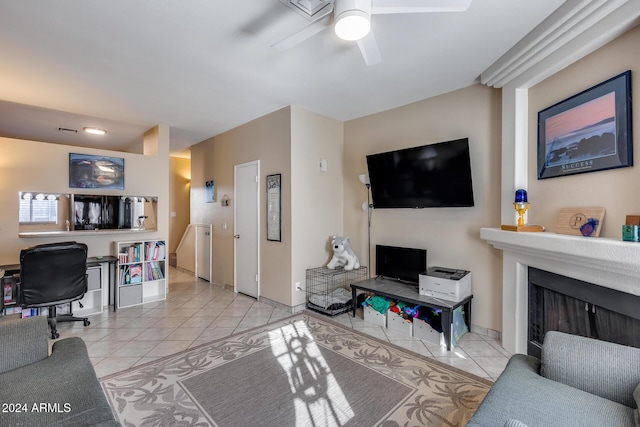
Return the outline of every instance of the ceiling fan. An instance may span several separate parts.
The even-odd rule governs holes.
[[[381,62],[381,55],[371,27],[371,15],[380,14],[440,12],[460,12],[468,9],[472,0],[280,0],[285,4],[310,19],[311,23],[299,31],[272,45],[272,47],[282,50],[289,49],[332,25],[337,36],[344,40],[356,41],[367,66]]]

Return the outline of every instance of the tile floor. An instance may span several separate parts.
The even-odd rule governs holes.
[[[123,370],[179,351],[289,316],[289,312],[275,308],[251,298],[195,278],[170,267],[169,274],[169,291],[167,300],[129,308],[120,309],[116,312],[109,310],[97,315],[90,316],[91,325],[85,328],[81,322],[61,323],[58,328],[61,337],[80,336],[85,340],[89,354],[99,377]],[[469,333],[463,335],[458,346],[448,353],[445,348],[400,334],[364,321],[360,309],[355,319],[347,313],[330,318],[343,325],[416,352],[485,378],[494,379],[501,373],[507,362],[509,355],[500,345],[499,341],[479,334]]]

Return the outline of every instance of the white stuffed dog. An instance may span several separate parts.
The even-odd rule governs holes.
[[[350,237],[343,237],[333,236],[331,241],[333,252],[333,257],[327,265],[327,269],[334,269],[338,267],[344,266],[344,270],[351,270],[360,268],[360,264],[358,258],[354,253],[350,246]]]

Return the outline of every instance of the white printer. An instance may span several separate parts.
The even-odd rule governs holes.
[[[425,274],[419,274],[419,294],[443,299],[458,302],[471,295],[471,274],[469,271],[442,267],[430,267]]]

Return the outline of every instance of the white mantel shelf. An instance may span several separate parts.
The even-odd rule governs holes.
[[[481,228],[479,237],[503,252],[502,261],[502,346],[512,353],[527,353],[528,301],[528,266],[532,267],[635,295],[640,295],[640,243],[628,242],[612,239],[564,235],[546,232],[518,232],[504,231],[498,228]]]
[[[628,242],[607,238],[600,238],[564,235],[546,232],[518,232],[504,231],[498,228],[481,228],[480,237],[498,249],[503,250],[506,256],[512,256],[522,264],[530,266],[636,295],[640,295],[640,243]]]

